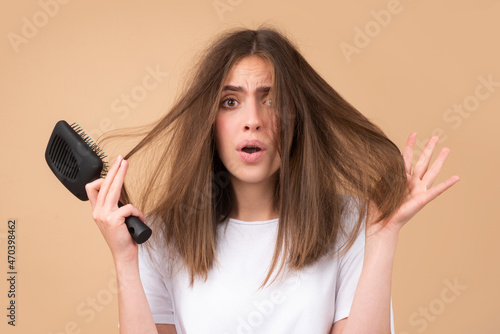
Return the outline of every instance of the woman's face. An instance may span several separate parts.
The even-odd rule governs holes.
[[[233,186],[238,182],[249,183],[261,183],[269,182],[280,166],[280,159],[274,143],[276,132],[275,122],[272,118],[273,113],[268,96],[272,83],[272,77],[271,68],[268,63],[258,56],[248,56],[238,61],[231,70],[224,85],[222,96],[216,121],[216,143],[220,159],[231,175]]]

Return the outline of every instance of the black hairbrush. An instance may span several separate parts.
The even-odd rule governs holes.
[[[61,120],[55,126],[46,148],[45,157],[48,165],[57,177],[70,192],[83,201],[89,200],[84,185],[105,176],[108,170],[108,166],[104,159],[106,156],[100,147],[88,136],[84,130],[74,123],[70,126],[67,122]],[[130,216],[125,219],[125,223],[133,239],[139,244],[143,243],[151,236],[152,232],[150,228],[146,225],[137,217]],[[119,202],[118,206],[124,205]]]

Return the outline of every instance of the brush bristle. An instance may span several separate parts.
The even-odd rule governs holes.
[[[96,153],[103,163],[103,168],[102,168],[100,176],[103,178],[107,175],[109,167],[108,163],[105,159],[107,156],[104,151],[90,136],[79,124],[75,123],[71,124],[71,126],[76,133],[80,136],[89,147],[90,148]]]

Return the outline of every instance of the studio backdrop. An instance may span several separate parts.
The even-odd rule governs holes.
[[[500,333],[499,300],[500,206],[500,47],[498,42],[500,4],[498,0],[431,1],[427,0],[325,1],[210,0],[174,1],[19,0],[2,2],[0,13],[0,105],[1,162],[0,167],[0,284],[1,333],[73,334],[78,333],[118,333],[118,315],[116,285],[111,254],[92,218],[90,204],[74,197],[59,183],[45,162],[44,153],[52,129],[57,121],[78,122],[94,139],[110,130],[151,123],[167,111],[177,96],[197,54],[220,32],[235,27],[256,28],[263,24],[276,27],[290,36],[313,67],[348,101],[375,123],[402,149],[409,134],[417,130],[417,153],[432,135],[440,135],[437,151],[446,146],[452,149],[437,183],[452,175],[460,175],[461,181],[422,210],[401,232],[394,266],[392,293],[396,334]],[[117,147],[109,156],[126,153],[127,147]]]

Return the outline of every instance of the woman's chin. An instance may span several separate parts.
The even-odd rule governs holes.
[[[249,172],[251,173],[241,173],[241,175],[234,175],[232,176],[233,182],[236,182],[240,184],[256,185],[263,184],[267,184],[274,181],[274,174],[271,175],[263,173],[253,173]]]

